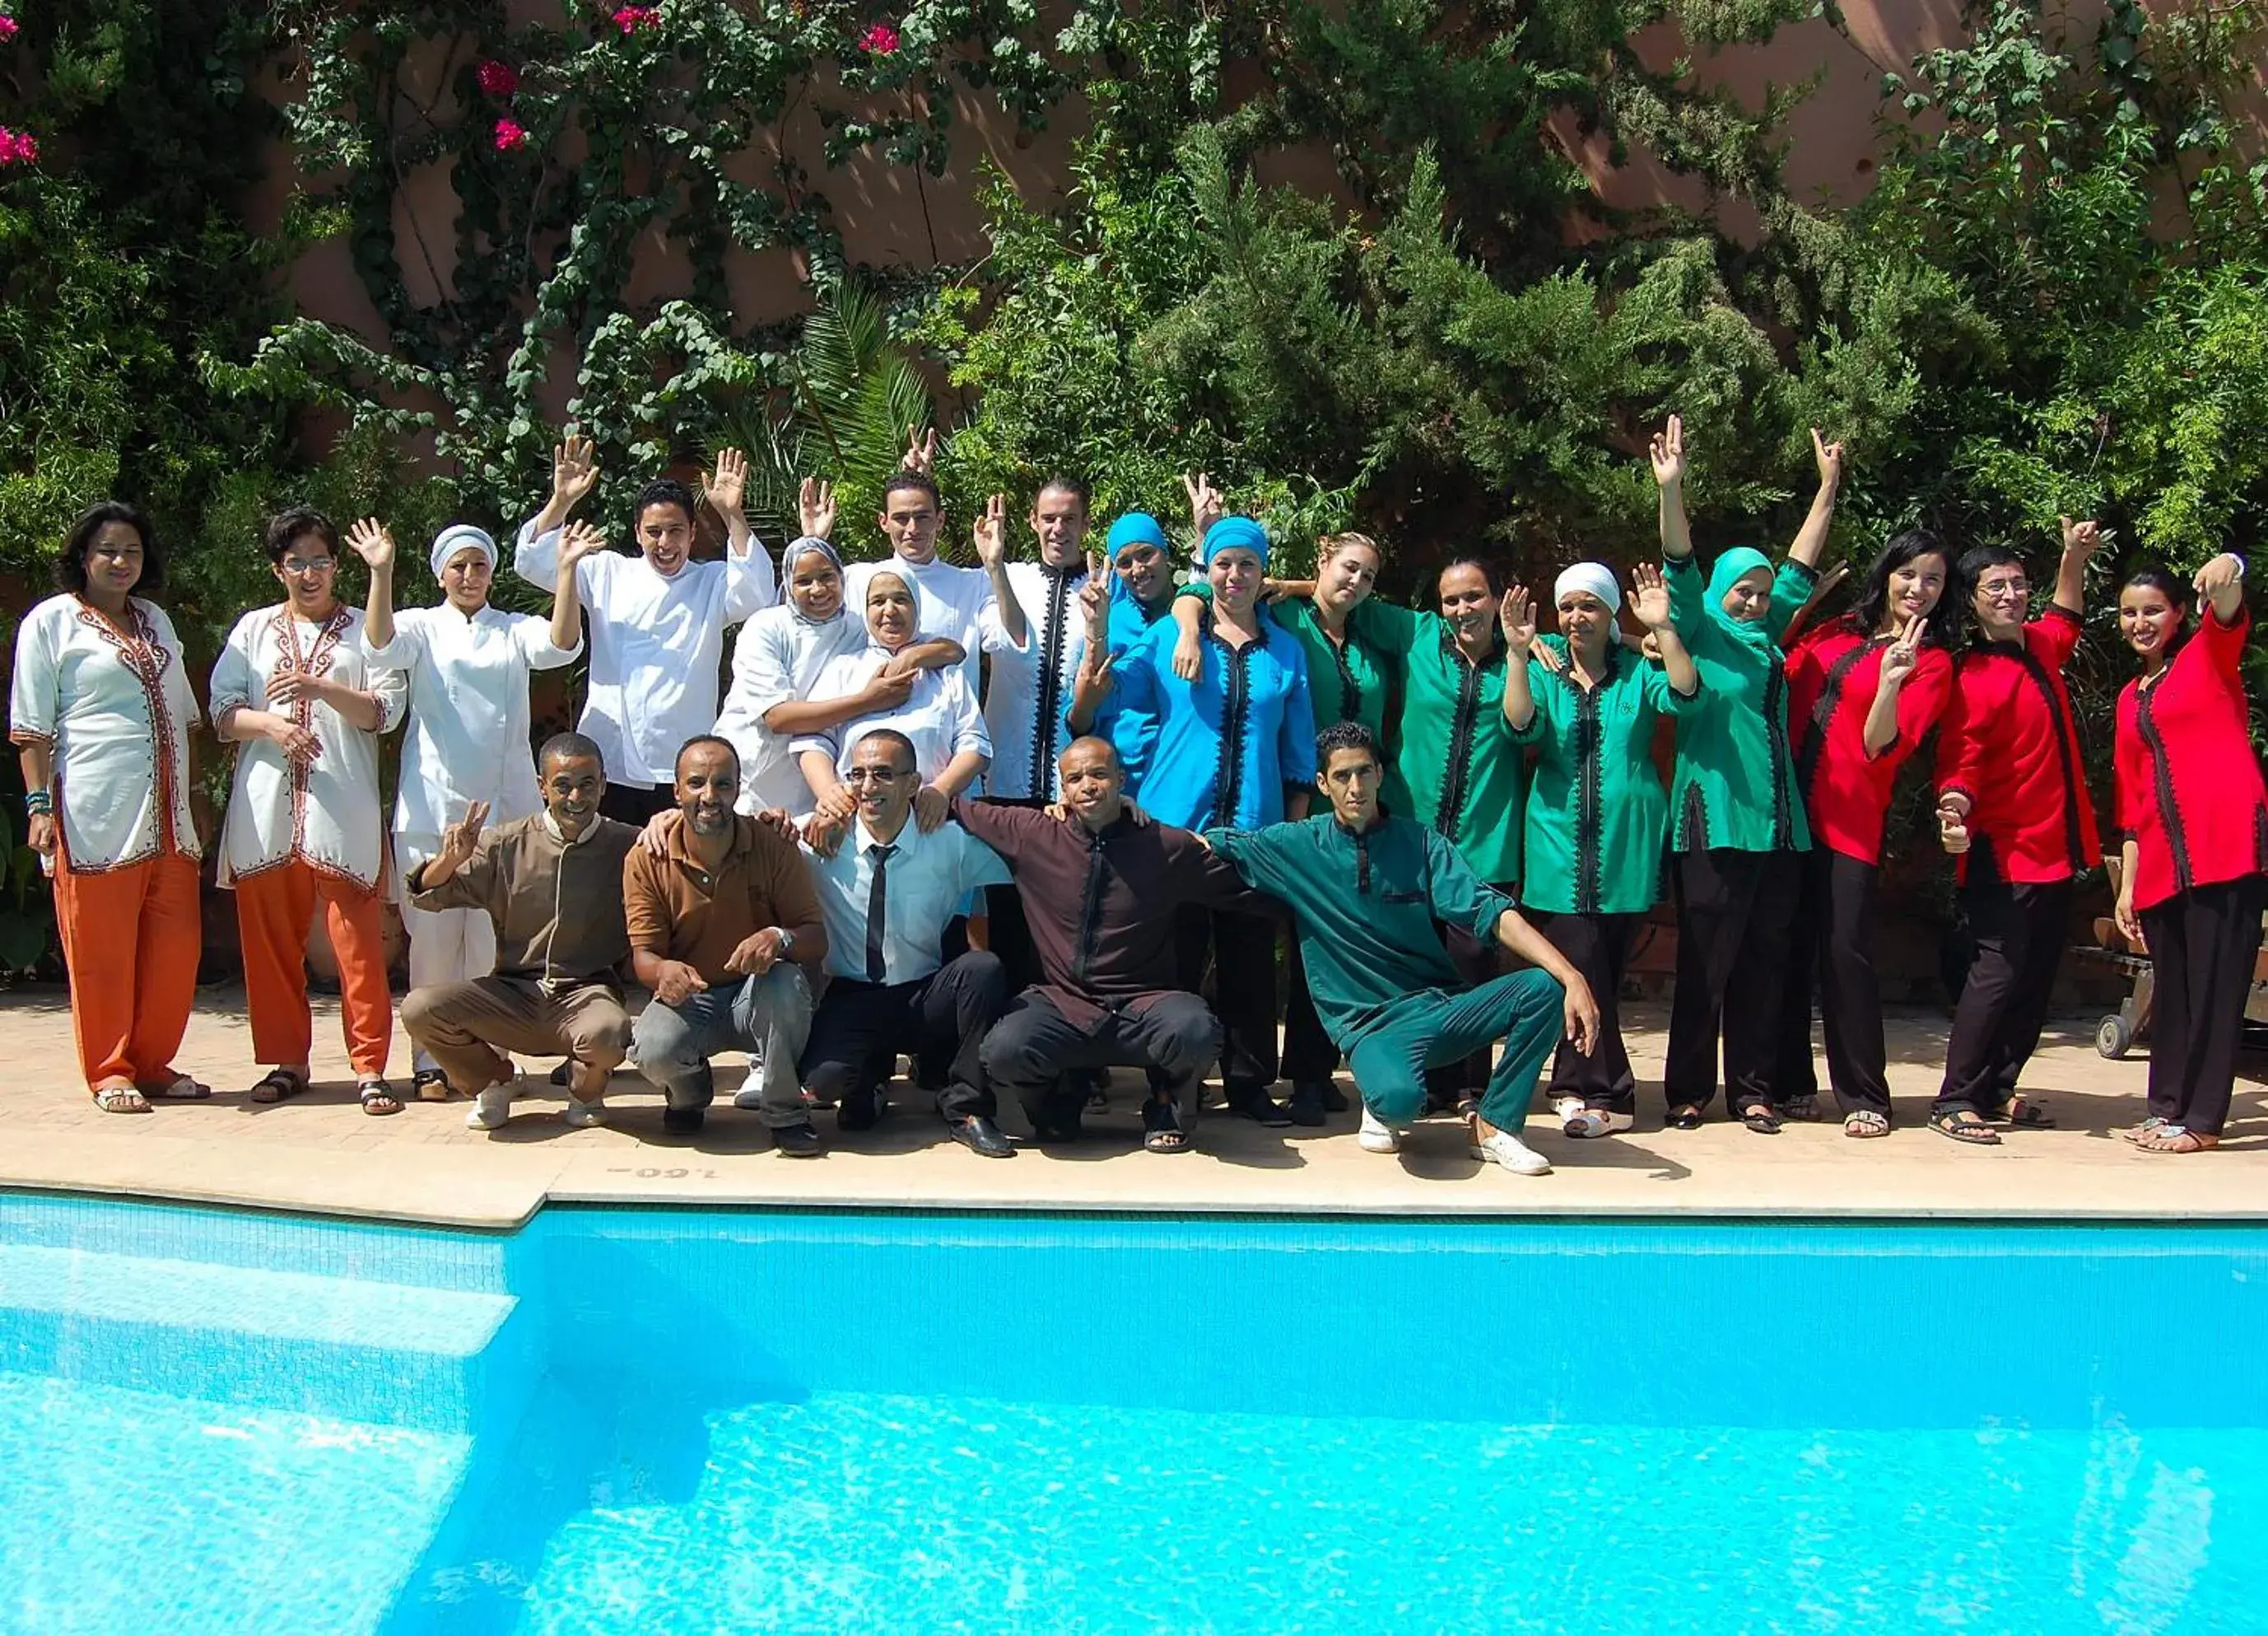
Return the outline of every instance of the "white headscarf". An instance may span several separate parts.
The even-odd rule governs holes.
[[[866,631],[869,651],[884,652],[879,638],[874,636],[865,603],[874,580],[887,574],[904,585],[910,599],[913,621],[908,644],[920,640],[925,610],[925,597],[916,578],[902,566],[890,562],[877,566],[874,573],[868,577],[860,592],[861,604],[855,612],[861,628]]]
[[[1604,564],[1586,561],[1571,565],[1558,576],[1554,587],[1554,606],[1572,590],[1588,593],[1604,605],[1610,615],[1618,613],[1622,601],[1622,593],[1614,572]]]
[[[430,565],[438,582],[449,563],[459,552],[469,548],[480,550],[486,558],[492,572],[498,564],[498,552],[492,537],[483,530],[468,524],[457,524],[444,529],[432,542]]]

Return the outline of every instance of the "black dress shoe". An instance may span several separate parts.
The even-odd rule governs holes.
[[[1012,1158],[1016,1151],[991,1119],[979,1115],[948,1123],[948,1129],[953,1139],[980,1156],[990,1158]]]
[[[821,1155],[822,1146],[816,1130],[807,1123],[777,1128],[773,1131],[776,1152],[784,1158],[814,1158]]]
[[[843,1094],[836,1109],[838,1130],[844,1131],[862,1131],[873,1129],[880,1116],[880,1104],[876,1094],[869,1092],[862,1095],[854,1092]]]
[[[1267,1094],[1263,1087],[1241,1084],[1226,1088],[1226,1102],[1229,1111],[1234,1116],[1253,1120],[1265,1128],[1284,1128],[1293,1124],[1292,1116]]]
[[[1295,1083],[1287,1109],[1288,1116],[1293,1124],[1309,1127],[1322,1126],[1327,1123],[1328,1116],[1325,1091],[1329,1087],[1322,1082],[1304,1081]]]
[[[705,1122],[705,1109],[699,1107],[666,1107],[662,1115],[662,1127],[665,1131],[674,1134],[691,1134],[702,1131]]]

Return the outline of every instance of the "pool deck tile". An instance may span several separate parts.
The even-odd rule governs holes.
[[[147,1117],[102,1115],[77,1083],[63,996],[38,990],[0,994],[0,1057],[17,1066],[0,1083],[0,1186],[122,1194],[496,1229],[518,1225],[545,1202],[1191,1212],[2268,1220],[2268,1064],[2249,1056],[2223,1149],[2186,1160],[2137,1153],[2115,1132],[2141,1117],[2146,1059],[2107,1062],[2092,1049],[2093,1014],[2056,1018],[2025,1084],[2060,1120],[2058,1130],[2011,1135],[1999,1149],[1965,1149],[1921,1126],[1942,1059],[1946,1019],[1933,1011],[1893,1013],[1889,1038],[1898,1129],[1882,1141],[1852,1141],[1831,1121],[1762,1139],[1720,1119],[1690,1133],[1660,1130],[1663,1007],[1626,1006],[1631,1055],[1641,1081],[1639,1130],[1597,1143],[1567,1140],[1546,1117],[1531,1121],[1528,1139],[1558,1167],[1548,1178],[1520,1178],[1471,1161],[1454,1121],[1422,1123],[1398,1157],[1365,1153],[1352,1139],[1353,1115],[1336,1116],[1327,1131],[1270,1131],[1215,1115],[1200,1124],[1197,1152],[1174,1158],[1138,1151],[1133,1074],[1122,1072],[1111,1113],[1089,1119],[1090,1138],[1074,1148],[983,1161],[949,1141],[934,1118],[902,1109],[878,1131],[835,1145],[828,1115],[817,1121],[831,1148],[816,1162],[778,1159],[753,1116],[724,1105],[691,1142],[662,1135],[659,1097],[631,1073],[616,1077],[608,1127],[569,1131],[548,1086],[497,1134],[466,1129],[464,1100],[375,1120],[360,1114],[339,1040],[335,1002],[318,1002],[315,1088],[291,1103],[254,1108],[240,1094],[254,1078],[239,994],[204,994],[179,1064],[217,1088],[208,1102],[162,1103]],[[407,1094],[409,1047],[396,1032],[395,1084]]]

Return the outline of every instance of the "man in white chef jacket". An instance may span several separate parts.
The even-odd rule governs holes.
[[[755,542],[743,510],[747,467],[744,454],[725,449],[704,485],[706,500],[727,525],[727,550],[722,562],[692,562],[696,497],[687,485],[665,477],[645,485],[631,512],[639,554],[595,551],[576,565],[590,627],[588,695],[578,730],[600,746],[609,777],[600,810],[606,816],[638,825],[672,806],[675,752],[688,739],[707,733],[716,718],[724,630],[773,602],[777,593],[774,564]],[[590,440],[572,435],[556,450],[552,495],[543,510],[519,529],[512,563],[517,574],[546,591],[556,591],[561,529],[597,478],[594,453]]]

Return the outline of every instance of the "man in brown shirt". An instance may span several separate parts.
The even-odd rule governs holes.
[[[1057,758],[1066,819],[1041,811],[955,800],[954,816],[1006,860],[1020,893],[1044,981],[1023,991],[986,1038],[981,1061],[994,1087],[1017,1094],[1042,1142],[1075,1139],[1085,1095],[1079,1071],[1120,1064],[1155,1068],[1161,1081],[1145,1105],[1145,1146],[1154,1152],[1184,1152],[1203,1073],[1219,1051],[1220,1025],[1200,997],[1175,987],[1174,910],[1187,903],[1266,913],[1274,904],[1244,886],[1233,867],[1208,852],[1194,834],[1137,815],[1123,798],[1124,770],[1114,745],[1105,738],[1075,740]]]
[[[466,1123],[489,1131],[504,1124],[519,1081],[507,1052],[570,1057],[568,1124],[582,1127],[602,1119],[608,1079],[627,1053],[632,1028],[623,1006],[619,969],[630,953],[619,890],[624,858],[637,838],[636,829],[597,814],[606,780],[599,748],[582,734],[563,733],[544,744],[539,763],[544,812],[483,831],[489,805],[477,801],[444,838],[442,850],[406,878],[409,903],[420,909],[483,908],[496,924],[497,966],[493,976],[422,986],[409,993],[400,1011],[405,1030],[438,1064],[451,1086],[476,1096]]]
[[[714,1091],[708,1058],[716,1051],[738,1048],[761,1056],[758,1109],[783,1156],[816,1157],[820,1145],[804,1105],[795,1070],[808,1034],[814,1000],[806,973],[819,969],[828,949],[826,933],[811,881],[795,844],[757,818],[735,814],[740,770],[734,747],[719,737],[700,736],[688,741],[676,759],[674,794],[683,822],[673,826],[659,855],[636,847],[622,866],[622,896],[634,975],[655,997],[636,1023],[631,1050],[638,1071],[666,1094],[664,1129],[682,1134],[700,1130]]]

